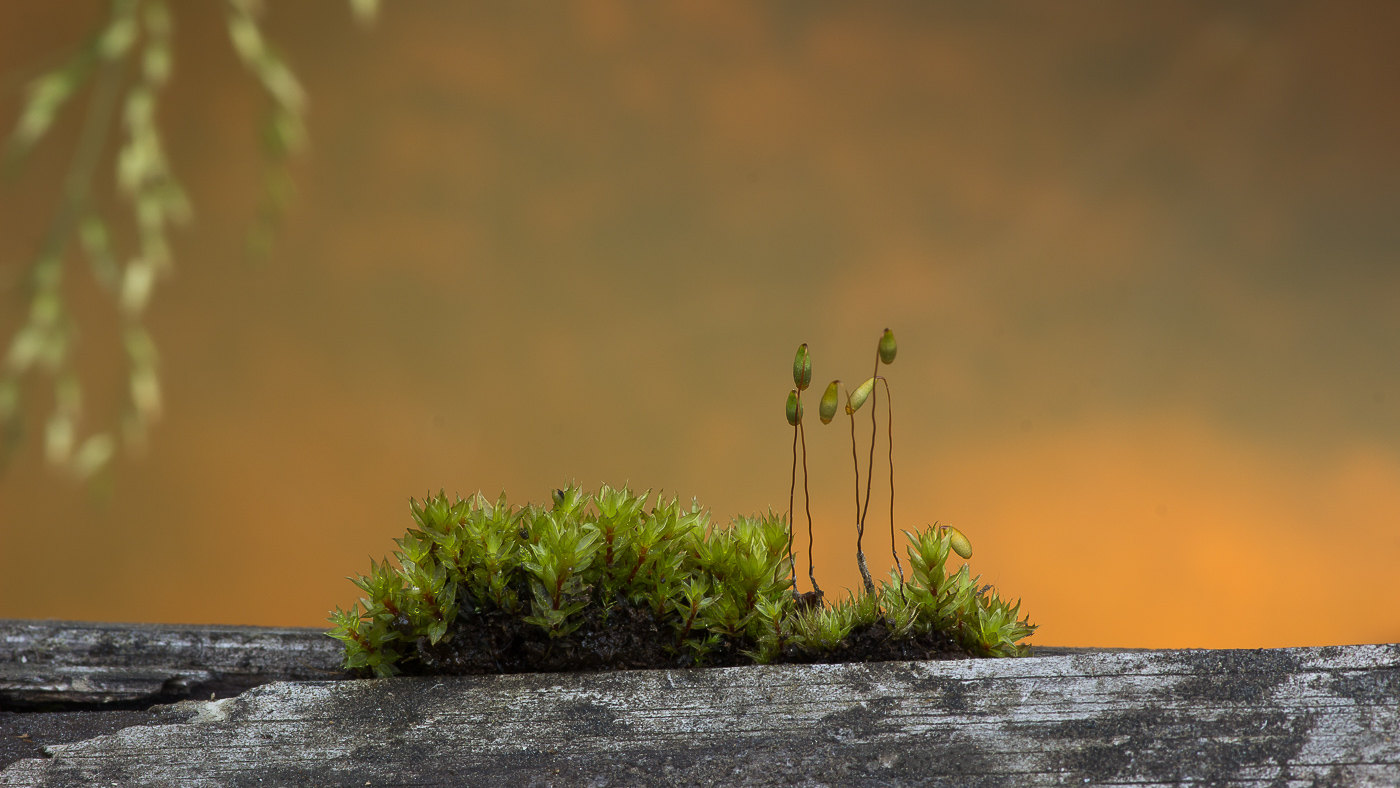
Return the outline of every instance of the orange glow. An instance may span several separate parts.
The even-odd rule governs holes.
[[[217,4],[176,7],[176,72],[161,110],[173,165],[195,204],[196,223],[173,233],[175,274],[158,285],[147,320],[160,350],[166,409],[143,456],[122,455],[112,472],[87,489],[44,468],[39,436],[53,394],[41,377],[27,383],[29,440],[0,479],[0,616],[320,626],[329,607],[355,599],[346,575],[364,571],[408,525],[406,499],[433,489],[539,500],[568,480],[666,490],[711,506],[716,518],[787,506],[792,434],[780,414],[794,348],[810,342],[815,376],[806,397],[818,577],[829,594],[856,587],[849,423],[817,424],[816,399],[829,380],[864,381],[886,325],[901,341],[892,367],[898,527],[950,521],[972,540],[974,571],[1025,606],[1044,645],[1258,647],[1400,640],[1394,569],[1400,562],[1400,233],[1400,105],[1393,101],[1398,7],[1389,3],[1232,8],[1081,3],[953,9],[914,2],[823,7],[595,0],[561,7],[441,2],[387,3],[374,30],[356,29],[342,0],[269,4],[268,28],[308,88],[311,152],[292,166],[299,192],[267,261],[248,261],[242,243],[261,190],[257,127],[262,98],[229,51]],[[69,111],[0,196],[0,340],[26,313],[22,274],[51,218],[79,124]],[[25,83],[86,34],[103,4],[20,4],[0,14],[0,123],[17,117]],[[123,399],[116,313],[73,251],[66,274],[78,320],[88,430],[114,418]],[[879,445],[865,550],[877,574],[890,566],[884,450]],[[97,189],[129,255],[130,221],[106,174]],[[856,429],[863,473],[870,418],[862,411]]]

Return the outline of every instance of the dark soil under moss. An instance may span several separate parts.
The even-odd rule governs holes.
[[[449,675],[741,666],[755,664],[749,654],[757,645],[741,638],[724,640],[697,665],[692,655],[677,647],[676,634],[670,626],[662,628],[651,609],[620,601],[605,614],[593,605],[583,615],[583,623],[571,634],[551,639],[543,629],[504,612],[460,612],[447,637],[435,645],[422,637],[398,665],[407,675]],[[818,651],[787,644],[772,664],[799,664],[971,658],[970,654],[946,634],[935,632],[894,640],[883,621],[855,627],[836,649]]]

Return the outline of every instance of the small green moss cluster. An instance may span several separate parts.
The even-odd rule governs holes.
[[[345,643],[345,667],[363,675],[647,667],[972,656],[1017,656],[1027,648],[1017,644],[1035,628],[1017,617],[1019,606],[1004,602],[970,575],[966,564],[951,576],[943,569],[950,550],[950,533],[936,528],[909,535],[913,580],[902,584],[895,575],[876,592],[827,606],[804,604],[792,592],[788,523],[781,516],[738,517],[727,527],[714,527],[703,510],[660,499],[647,511],[648,495],[605,486],[594,496],[573,486],[554,492],[552,507],[512,507],[503,496],[493,505],[480,495],[450,501],[444,493],[410,505],[415,525],[397,542],[396,563],[372,561],[369,575],[353,579],[366,596],[347,611],[335,610],[331,635]]]

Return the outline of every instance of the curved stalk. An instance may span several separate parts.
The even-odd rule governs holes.
[[[859,515],[862,530],[867,515],[871,494],[871,486],[873,479],[873,459],[877,434],[876,408],[877,390],[872,388],[870,401],[872,420],[872,435],[869,456],[867,466],[867,488],[864,506]],[[874,371],[872,375],[872,379],[879,379],[880,354],[877,346],[877,352]]]
[[[887,399],[887,436],[889,444],[889,451],[888,455],[889,463],[890,497],[890,530],[892,555],[899,573],[901,585],[901,595],[903,595],[904,578],[901,561],[898,554],[894,521],[894,504],[895,488],[893,476],[893,450],[892,427],[892,397],[890,393],[888,381],[882,377],[877,376],[886,389]]]
[[[810,509],[810,497],[808,485],[808,476],[805,443],[805,428],[799,423],[798,430],[801,437],[802,449],[802,457],[804,484],[804,501],[809,537],[809,578],[818,602],[822,598],[822,593],[815,580],[813,551],[814,547],[813,536],[813,521]]]
[[[849,414],[851,426],[852,454],[855,471],[855,496],[857,535],[857,563],[867,593],[873,595],[875,591],[874,584],[868,569],[862,547],[863,533],[863,523],[861,517],[861,502],[859,486],[859,470],[855,431],[854,412]]]
[[[794,424],[794,431],[792,477],[790,488],[790,503],[788,513],[788,552],[791,576],[793,581],[793,596],[797,596],[797,586],[795,577],[795,562],[793,554],[795,510],[795,486],[797,466],[797,457],[799,434],[799,425]],[[798,396],[800,404],[800,390]]]

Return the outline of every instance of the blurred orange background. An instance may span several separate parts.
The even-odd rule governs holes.
[[[143,457],[121,456],[109,474],[86,488],[46,468],[38,438],[53,395],[42,378],[28,383],[30,439],[0,480],[0,617],[321,626],[327,610],[357,597],[345,575],[365,570],[409,524],[407,497],[438,489],[540,501],[568,480],[667,490],[727,516],[787,506],[792,434],[781,414],[796,345],[812,346],[815,398],[828,379],[864,380],[886,325],[900,337],[893,367],[898,524],[955,523],[972,539],[972,568],[1029,611],[1040,644],[1164,647],[1254,647],[1400,641],[1400,49],[1400,6],[1393,3],[1128,4],[677,2],[389,2],[373,29],[356,28],[342,0],[270,3],[266,25],[309,90],[311,150],[293,166],[299,192],[269,258],[249,261],[243,242],[259,201],[261,94],[231,52],[217,3],[175,4],[176,67],[160,116],[173,164],[195,204],[195,223],[174,233],[175,275],[159,285],[147,319],[161,352],[166,410]],[[27,306],[20,279],[54,213],[81,114],[70,110],[17,178],[0,188],[0,334],[7,342]],[[0,120],[13,122],[28,82],[73,49],[106,13],[97,1],[7,4],[0,12]],[[856,586],[848,430],[808,419],[818,576],[826,589]],[[114,418],[122,385],[115,310],[71,254],[69,295],[81,310],[88,426]],[[871,568],[889,567],[886,523],[872,513]],[[98,187],[112,216],[126,215],[105,174]],[[889,505],[878,476],[872,512]]]

